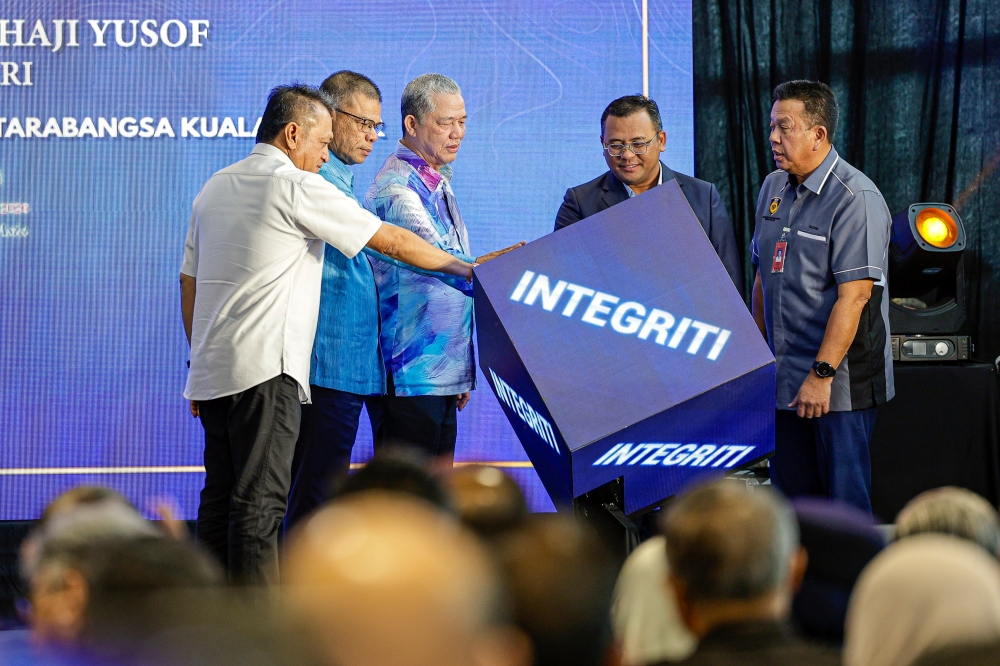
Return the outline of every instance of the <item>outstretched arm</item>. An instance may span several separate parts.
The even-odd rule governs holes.
[[[369,241],[367,247],[379,253],[415,267],[426,270],[471,279],[473,265],[431,245],[415,234],[403,228],[383,223],[379,229]]]
[[[369,257],[418,274],[438,279],[443,283],[467,295],[472,296],[472,284],[466,279],[439,272],[422,269],[385,255],[367,246],[364,251]],[[448,253],[465,261],[480,264],[503,255],[512,250],[523,246],[526,242],[522,241],[516,244],[474,259],[458,253]]]

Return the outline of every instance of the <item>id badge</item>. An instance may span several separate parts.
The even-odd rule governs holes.
[[[772,274],[777,273],[783,273],[787,250],[787,241],[776,241],[772,265]]]

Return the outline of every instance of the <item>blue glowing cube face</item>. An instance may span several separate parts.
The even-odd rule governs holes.
[[[759,458],[773,449],[774,376],[772,355],[675,180],[477,268],[477,320],[481,366],[545,483],[546,472],[571,475],[567,483],[546,483],[548,489],[558,485],[574,496],[623,473],[599,458],[618,444],[660,442],[660,449],[645,448],[646,466],[635,456],[622,463],[640,470],[660,489],[644,493],[644,500],[684,481],[661,484],[664,467],[681,469],[680,456],[701,455],[693,470],[723,471],[729,463]],[[736,381],[748,395],[724,388]],[[722,462],[701,464],[709,453]]]

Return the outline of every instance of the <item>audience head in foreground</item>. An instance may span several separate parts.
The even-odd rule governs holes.
[[[924,534],[907,538],[891,545],[875,558],[860,577],[850,601],[845,632],[844,662],[845,666],[910,666],[920,657],[935,650],[952,646],[983,643],[1000,639],[1000,570],[996,561],[972,543],[951,536]]]
[[[163,534],[142,517],[128,501],[113,491],[102,493],[90,487],[77,491],[69,491],[52,502],[46,511],[39,527],[22,550],[21,573],[29,583],[30,623],[34,637],[38,643],[74,644],[85,628],[95,566],[104,549],[116,542],[142,537],[157,537]]]
[[[164,612],[164,599],[179,593],[194,595],[211,589],[221,589],[223,581],[222,569],[193,541],[172,539],[164,535],[137,537],[120,541],[101,544],[95,551],[87,577],[86,627],[81,637],[87,650],[106,658],[126,659],[142,649],[161,632],[190,620],[182,607],[175,608],[176,613]]]
[[[39,546],[47,527],[60,517],[81,507],[119,507],[121,512],[130,516],[129,524],[139,523],[141,517],[134,505],[118,492],[103,486],[82,485],[70,489],[55,497],[45,508],[39,521],[22,543],[19,555],[19,565],[22,578],[30,583],[36,566]],[[134,522],[131,518],[138,519]]]
[[[330,493],[331,501],[373,491],[378,491],[406,496],[424,501],[443,511],[449,511],[450,507],[446,493],[439,482],[429,470],[427,464],[429,459],[418,450],[406,447],[396,447],[380,451],[363,467],[353,474],[335,480]]]
[[[561,515],[536,515],[521,526],[502,535],[496,542],[496,550],[513,608],[516,624],[530,637],[534,653],[533,666],[558,666],[564,664],[576,666],[599,666],[608,662],[612,639],[609,615],[616,570],[613,559],[589,526]]]
[[[470,465],[452,469],[444,478],[444,485],[453,507],[464,524],[482,537],[495,536],[522,524],[528,519],[528,510],[524,496],[520,488],[512,478],[497,468],[480,465]]]
[[[799,546],[799,531],[793,511],[785,500],[773,492],[762,490],[751,492],[739,484],[722,481],[698,488],[680,497],[667,511],[664,526],[668,556],[671,566],[671,583],[676,593],[685,622],[696,636],[703,637],[720,625],[753,621],[780,621],[787,618],[793,593],[806,568],[806,556]]]
[[[908,503],[897,517],[894,536],[897,540],[910,536],[926,533],[935,533],[951,535],[976,543],[994,557],[1000,556],[1000,516],[987,500],[971,491],[956,487],[944,487],[922,493]]]
[[[684,623],[701,642],[690,663],[715,663],[729,659],[736,659],[818,664],[837,663],[833,653],[796,639],[787,627],[793,595],[806,570],[806,553],[799,545],[799,532],[794,514],[786,499],[765,488],[748,491],[745,485],[729,481],[721,481],[693,489],[680,497],[668,508],[663,525],[670,568],[670,579]]]
[[[477,541],[454,520],[426,503],[397,494],[373,491],[342,498],[317,512],[295,534],[288,548],[286,594],[292,608],[313,631],[331,666],[431,666],[502,665],[523,663],[525,640],[506,624],[500,585],[489,559]]]

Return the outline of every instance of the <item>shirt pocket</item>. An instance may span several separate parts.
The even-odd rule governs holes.
[[[810,233],[799,230],[795,232],[800,236],[809,239],[826,243],[827,241],[827,237],[821,235],[815,234]]]

